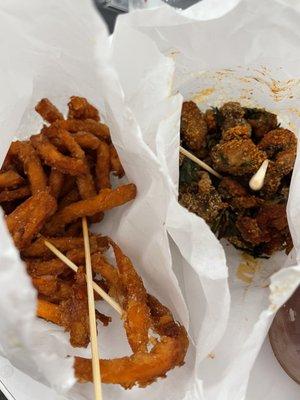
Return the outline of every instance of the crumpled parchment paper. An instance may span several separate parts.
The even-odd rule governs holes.
[[[136,115],[148,104],[147,88],[151,85],[154,92],[157,88],[153,74],[155,67],[158,73],[157,82],[161,79],[158,67],[151,64],[151,59],[147,59],[140,75],[132,72],[137,78],[133,86],[128,74],[134,54],[139,54],[138,64],[142,63],[150,39],[152,45],[175,64],[175,71],[169,71],[170,89],[163,101],[172,102],[180,93],[184,98],[196,101],[201,109],[220,105],[226,101],[237,100],[246,105],[264,107],[278,114],[282,125],[293,130],[299,136],[299,34],[295,31],[300,21],[300,8],[298,3],[289,1],[270,1],[248,0],[220,2],[205,0],[181,13],[166,6],[136,11],[119,19],[114,35],[115,47],[115,67],[118,71],[123,88]],[[299,157],[297,157],[292,181],[288,207],[289,223],[296,249],[287,257],[281,253],[274,255],[268,260],[253,260],[223,242],[229,274],[229,285],[231,298],[229,318],[225,333],[214,350],[202,357],[201,346],[207,343],[200,334],[205,334],[207,340],[214,336],[214,329],[209,334],[203,321],[199,331],[201,340],[197,347],[198,377],[202,380],[204,398],[210,400],[239,400],[245,398],[250,373],[276,311],[293,292],[300,282],[299,251],[299,180]],[[184,261],[189,262],[193,270],[213,278],[210,271],[222,271],[220,263],[216,268],[210,250],[216,254],[219,250],[217,238],[214,251],[204,240],[209,236],[202,223],[196,235],[201,240],[197,245],[199,253],[195,259],[191,250],[195,242],[192,232],[179,226],[180,212],[174,200],[169,210],[167,225],[168,231]],[[172,164],[175,147],[169,153],[161,154],[161,142],[166,143],[166,148],[171,150],[170,131],[164,139],[156,129],[157,143],[149,142],[150,146],[160,159],[175,187],[178,177],[173,174]],[[210,314],[215,306],[215,324],[222,323],[226,318],[218,316],[223,304],[218,304],[217,283],[209,279],[212,291],[207,293],[206,311]],[[193,297],[195,285],[186,279],[192,271],[188,267],[181,277],[190,312],[196,306],[194,302],[189,303],[189,296]],[[295,398],[295,386],[292,381],[286,384],[285,395],[290,393],[289,398]],[[120,63],[120,46],[127,49],[129,57],[127,63]],[[277,361],[270,357],[269,372],[278,368]],[[283,399],[273,390],[269,398]],[[154,137],[145,130],[143,134],[145,139]],[[165,113],[161,123],[167,125],[168,117]],[[192,224],[190,215],[185,226]],[[205,292],[205,281],[201,280],[202,288]],[[257,393],[253,387],[248,393]],[[161,107],[159,102],[151,107]],[[251,386],[262,384],[254,381]],[[133,38],[139,38],[132,46]],[[266,374],[266,381],[271,382]]]
[[[141,109],[137,119],[134,110],[134,105],[129,103],[110,60],[114,55],[105,26],[89,1],[73,2],[64,0],[59,3],[53,0],[45,4],[35,0],[29,0],[23,8],[18,1],[4,2],[0,7],[0,21],[8,40],[1,42],[1,58],[3,69],[1,77],[0,119],[3,139],[0,148],[0,156],[3,161],[10,142],[17,138],[24,138],[38,131],[43,121],[34,111],[34,106],[40,98],[47,97],[64,111],[69,97],[75,94],[86,97],[99,107],[111,129],[112,138],[121,158],[128,180],[135,183],[139,190],[135,202],[107,213],[104,222],[92,228],[112,237],[132,260],[149,290],[170,307],[174,314],[189,330],[191,342],[185,366],[170,372],[167,380],[161,380],[146,389],[135,388],[128,392],[117,386],[107,385],[103,387],[104,398],[139,398],[144,395],[149,399],[157,399],[163,392],[165,399],[195,398],[201,389],[201,382],[197,380],[197,359],[200,325],[207,325],[213,337],[201,346],[211,350],[224,331],[229,310],[229,296],[224,254],[221,245],[217,245],[219,255],[213,252],[219,272],[205,278],[219,282],[227,312],[222,316],[221,329],[213,321],[213,315],[208,315],[200,270],[184,266],[172,255],[167,228],[167,221],[171,205],[175,200],[178,153],[178,124],[182,99],[180,94],[170,102],[166,101],[155,112],[153,104],[166,96],[169,85],[169,72],[174,69],[174,62],[163,56],[154,48],[148,57],[153,57],[153,63],[160,62],[161,74],[153,71],[155,77],[161,75],[160,83],[154,92],[151,86],[147,90],[152,111]],[[1,272],[0,289],[4,295],[0,307],[1,324],[0,329],[1,354],[17,368],[36,380],[52,387],[67,398],[78,399],[92,397],[92,384],[75,385],[72,367],[73,358],[66,356],[81,355],[90,358],[90,349],[73,349],[68,342],[68,335],[60,328],[35,318],[35,292],[9,236],[2,217],[0,225],[1,233],[0,254]],[[121,321],[102,301],[98,308],[113,316],[113,322],[108,329],[99,329],[99,344],[102,357],[115,357],[130,354]],[[181,213],[174,222],[174,232],[178,230],[179,222],[189,233],[194,232],[195,241],[191,257],[197,257],[201,238],[196,233],[203,224],[199,219],[189,215],[175,203],[173,207]],[[180,288],[175,271],[183,275],[186,270],[192,273],[186,280],[192,280],[195,286],[194,296],[183,296],[184,287]],[[159,139],[154,136],[149,140],[162,140],[159,156],[151,149],[144,136],[148,132],[150,136],[157,129],[161,132]],[[212,248],[216,240],[205,225],[207,247]],[[163,123],[165,113],[172,115]],[[165,161],[171,153],[173,162]],[[215,307],[208,307],[215,312]],[[169,143],[165,141],[167,134]]]
[[[166,6],[158,9],[138,11],[120,18],[113,39],[109,39],[104,26],[88,1],[72,2],[67,0],[42,3],[37,0],[27,1],[25,7],[15,0],[0,5],[0,18],[7,40],[1,42],[0,115],[2,134],[0,153],[2,160],[11,139],[32,134],[41,124],[41,119],[33,113],[34,104],[42,97],[48,97],[60,107],[65,107],[67,98],[74,94],[86,96],[102,110],[112,132],[112,137],[125,168],[128,179],[138,185],[138,197],[133,203],[107,213],[105,220],[95,229],[111,235],[132,259],[150,291],[159,297],[189,329],[191,343],[186,365],[169,373],[167,380],[161,380],[148,388],[126,391],[113,385],[104,385],[104,398],[128,398],[167,399],[242,400],[246,394],[249,375],[276,309],[288,298],[300,281],[298,262],[299,239],[297,235],[297,222],[300,218],[296,187],[299,173],[298,160],[295,168],[288,211],[296,251],[288,258],[280,254],[265,263],[245,259],[231,247],[220,243],[201,219],[189,213],[177,204],[179,127],[182,98],[194,98],[201,108],[238,98],[245,104],[264,106],[281,115],[284,123],[295,129],[299,126],[297,107],[297,79],[298,41],[296,28],[299,21],[297,4],[289,2],[248,0],[224,2],[223,6],[213,1],[206,0],[181,14]],[[73,386],[72,361],[64,356],[80,354],[68,344],[68,336],[59,328],[34,319],[35,293],[8,235],[4,223],[1,223],[1,272],[0,287],[6,295],[0,306],[0,341],[3,354],[17,367],[35,379],[48,385],[72,399],[92,398],[92,384]],[[117,315],[113,314],[112,327],[99,330],[100,352],[104,358],[129,354],[122,327]],[[272,285],[268,288],[269,277],[284,266],[291,266],[272,276]],[[89,357],[89,348],[79,353]],[[272,21],[267,19],[272,4]],[[101,303],[100,310],[111,312]],[[229,271],[229,288],[226,280]]]

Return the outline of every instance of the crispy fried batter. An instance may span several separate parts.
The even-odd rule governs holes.
[[[245,111],[238,102],[227,102],[221,107],[219,111],[220,113],[220,117],[222,121],[222,130],[223,132],[229,129],[230,128],[240,125],[249,125],[245,119],[244,117],[245,115]]]
[[[258,145],[258,148],[266,152],[269,159],[276,161],[275,162],[276,168],[279,174],[283,176],[291,172],[293,168],[296,156],[297,146],[297,139],[294,133],[287,129],[279,128],[266,133]]]
[[[98,110],[88,102],[85,98],[76,96],[72,96],[69,103],[68,104],[69,109],[68,118],[73,119],[71,118],[83,120],[87,119],[91,119],[96,121],[100,121],[100,118]]]
[[[209,224],[213,223],[218,216],[221,210],[224,210],[228,205],[223,201],[215,188],[212,184],[211,180],[208,173],[202,171],[198,185],[194,185],[189,187],[181,187],[179,199],[180,204],[186,208],[190,211],[195,213],[203,218]]]
[[[242,140],[238,139],[234,139],[217,145],[211,150],[211,157],[213,162],[214,168],[218,171],[238,176],[240,175],[253,174],[258,170],[262,163],[267,157],[265,153],[257,148],[257,146],[253,143],[251,139],[246,139]]]
[[[250,108],[245,108],[245,117],[250,125],[251,125],[254,136],[258,139],[262,138],[265,134],[272,130],[276,129],[278,125],[277,117],[275,114],[268,112],[264,109]]]
[[[21,250],[28,246],[41,229],[49,217],[53,215],[56,210],[57,206],[55,199],[46,191],[41,191],[31,197],[19,206],[10,214],[6,218],[6,222],[9,230],[14,240],[16,246]]]
[[[96,196],[92,198],[73,203],[63,209],[56,214],[47,225],[47,231],[49,235],[54,234],[61,230],[65,225],[85,216],[92,216],[100,212],[116,207],[120,206],[135,198],[136,194],[136,186],[132,183],[127,185],[122,185],[115,189],[104,189]]]
[[[205,141],[207,133],[207,127],[204,116],[196,104],[193,101],[183,102],[181,118],[181,136],[184,143],[192,150],[199,150],[205,145]]]
[[[47,185],[47,178],[40,161],[35,151],[30,142],[15,141],[11,144],[8,154],[13,158],[18,158],[23,165],[24,171],[28,177],[30,184],[32,194],[34,194],[41,190],[45,190]]]
[[[44,120],[50,123],[51,123],[57,120],[63,120],[63,116],[55,106],[46,98],[44,98],[36,105],[35,109],[41,116]]]
[[[243,186],[235,180],[228,177],[224,177],[221,181],[218,187],[218,191],[220,194],[223,200],[230,204],[231,207],[235,209],[247,209],[252,208],[257,206],[261,203],[260,199],[254,196],[248,194],[248,193],[244,186]]]

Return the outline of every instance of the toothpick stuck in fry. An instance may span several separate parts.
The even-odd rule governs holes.
[[[220,179],[222,179],[222,176],[217,172],[213,169],[207,164],[193,155],[193,154],[188,151],[181,146],[180,147],[180,153],[182,154],[194,162],[202,168],[204,169],[213,175]]]
[[[119,304],[111,297],[99,286],[94,282],[93,283],[93,288],[95,291],[97,293],[109,304],[122,316],[123,311]],[[52,244],[49,241],[45,240],[44,242],[47,248],[50,250],[62,261],[74,271],[77,272],[78,267]]]
[[[86,217],[82,217],[82,223],[84,242],[85,253],[86,269],[86,277],[88,300],[89,318],[90,332],[90,336],[92,356],[92,364],[93,378],[94,388],[95,400],[101,400],[102,398],[101,378],[99,358],[99,354],[97,334],[97,330],[96,315],[94,295],[93,286],[93,281],[91,259],[89,237],[88,227]]]

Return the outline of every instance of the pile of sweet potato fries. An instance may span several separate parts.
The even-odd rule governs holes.
[[[90,340],[87,295],[84,269],[85,255],[81,224],[81,217],[87,217],[90,223],[101,222],[104,211],[123,205],[136,197],[136,186],[131,183],[112,188],[111,179],[112,173],[120,178],[124,176],[124,171],[116,151],[111,141],[109,128],[101,122],[98,110],[84,98],[72,96],[68,105],[67,119],[48,99],[43,99],[36,105],[36,111],[43,117],[45,124],[39,133],[24,141],[16,141],[11,144],[0,173],[0,203],[4,211],[7,226],[35,287],[38,293],[37,315],[62,327],[69,333],[71,344],[75,347],[86,347]],[[175,322],[171,312],[154,297],[146,292],[142,281],[131,262],[110,238],[100,235],[90,234],[90,241],[92,265],[95,282],[121,305],[123,313],[124,326],[132,352],[131,356],[108,360],[100,360],[102,382],[121,384],[125,389],[135,385],[146,386],[160,377],[164,377],[168,371],[176,366],[182,365],[188,348],[188,339],[184,327]],[[93,380],[91,360],[76,357],[74,366],[77,379],[81,382]],[[45,244],[45,240],[51,243],[79,267],[76,273],[52,253]],[[115,255],[116,267],[110,264],[104,254],[111,246]],[[106,326],[111,321],[110,317],[97,312],[98,319]]]

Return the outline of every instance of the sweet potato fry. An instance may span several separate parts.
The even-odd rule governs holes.
[[[33,286],[37,289],[38,293],[43,295],[48,296],[55,293],[57,290],[57,286],[58,286],[56,277],[52,275],[44,275],[44,276],[32,278],[32,282]]]
[[[31,191],[29,187],[30,186],[24,186],[19,188],[11,190],[5,190],[1,192],[0,193],[0,203],[2,203],[29,197],[31,195]]]
[[[72,236],[77,237],[82,236],[82,221],[80,220],[78,220],[70,224],[63,230],[63,234],[66,236]],[[57,232],[60,233],[60,231]]]
[[[98,110],[85,99],[86,98],[76,96],[72,96],[69,103],[68,104],[69,109],[68,118],[72,119],[81,119],[79,120],[91,119],[96,121],[100,121],[100,118]]]
[[[26,264],[29,275],[33,277],[37,277],[45,275],[52,275],[56,276],[61,274],[64,272],[69,270],[69,268],[64,262],[57,258],[54,258],[49,260],[44,261],[43,259],[25,259]],[[80,249],[73,249],[66,253],[67,257],[76,264],[80,264],[84,263],[85,257],[84,250]]]
[[[70,334],[70,342],[73,347],[87,347],[90,340],[89,317],[86,282],[84,268],[80,267],[76,274],[76,282],[72,285],[71,296],[60,304],[61,316],[61,322],[64,327]]]
[[[97,158],[95,172],[96,172],[97,184],[97,189],[99,190],[111,187],[110,178],[111,158],[110,149],[107,143],[103,142],[104,141],[99,141],[99,145],[97,149]]]
[[[119,178],[123,177],[125,173],[121,163],[117,152],[114,146],[111,143],[110,148],[110,155],[111,167],[111,171],[113,171],[115,175],[119,177]]]
[[[100,141],[96,136],[88,132],[77,132],[73,134],[73,136],[76,141],[81,147],[81,148],[91,150],[95,150],[98,148]]]
[[[118,270],[111,265],[106,259],[104,255],[100,252],[95,252],[97,253],[92,254],[91,258],[92,264],[92,268],[94,272],[100,274],[105,280],[108,284],[110,288],[114,287],[118,291],[122,290],[121,285],[120,276],[119,278]]]
[[[97,137],[101,139],[108,140],[110,139],[110,132],[108,126],[100,122],[95,121],[91,119],[82,120],[76,119],[70,119],[66,120],[55,121],[50,128],[52,127],[61,128],[73,133],[82,131],[92,133]]]
[[[53,129],[45,130],[45,135],[54,138],[58,138],[64,147],[70,152],[71,156],[82,161],[85,165],[86,169],[86,174],[77,177],[77,183],[80,195],[82,199],[86,199],[95,196],[96,194],[95,186],[93,178],[91,174],[89,166],[86,159],[84,151],[82,149],[71,134],[67,131],[59,128],[60,129]]]
[[[85,216],[92,216],[100,212],[120,206],[135,198],[136,194],[136,186],[133,184],[126,184],[128,185],[123,185],[115,189],[103,189],[97,196],[71,204],[57,213],[53,217],[46,226],[46,230],[49,235],[55,234],[62,229],[69,223]]]
[[[58,206],[58,210],[60,210],[71,204],[80,200],[80,195],[77,187],[76,187],[70,191],[63,197],[59,200]]]
[[[148,332],[152,325],[149,309],[147,305],[147,293],[141,279],[138,275],[133,266],[130,259],[124,255],[120,248],[110,239],[110,244],[112,245],[115,255],[120,278],[120,280],[126,289],[126,302],[123,306],[125,311],[124,324],[129,344],[133,352],[147,352],[147,348],[149,341],[149,337]]]
[[[40,237],[27,248],[22,252],[22,256],[26,257],[30,257],[43,258],[53,257],[53,253],[48,249],[44,243],[45,240],[47,240],[55,246],[59,250],[64,253],[73,249],[79,249],[84,250],[84,245],[83,238],[73,237]],[[104,252],[108,247],[108,240],[106,236],[94,235],[90,235],[90,246],[92,255],[95,251]]]
[[[115,244],[111,242],[115,252],[120,277],[125,288],[122,304],[125,311],[124,316],[124,325],[131,347],[137,350],[131,356],[108,360],[100,360],[101,376],[102,382],[119,384],[128,389],[136,385],[143,387],[153,382],[160,377],[165,377],[166,373],[174,367],[182,365],[188,348],[188,338],[184,327],[176,323],[167,307],[163,306],[152,296],[148,296],[141,280],[135,271],[130,261]],[[92,381],[92,361],[76,356],[74,366],[76,378],[81,382]],[[152,339],[153,348],[149,351],[145,343],[150,342],[148,326],[159,336],[159,340]],[[139,352],[140,348],[145,350]],[[136,336],[132,336],[135,331]]]
[[[41,190],[45,190],[47,185],[47,178],[45,173],[42,167],[40,160],[30,142],[17,141],[12,143],[10,147],[9,152],[13,158],[17,158],[22,162],[25,173],[28,177],[30,184],[32,194],[34,194]]]
[[[60,198],[62,198],[68,194],[68,193],[74,189],[78,190],[77,189],[76,182],[76,177],[69,175],[64,175],[64,184],[61,190],[60,194]]]
[[[39,232],[48,218],[53,215],[57,207],[56,200],[46,191],[41,191],[28,199],[19,206],[10,214],[6,218],[6,222],[9,230],[14,240],[16,246],[21,250],[28,246],[32,240]]]
[[[50,193],[56,198],[58,198],[60,195],[62,188],[64,184],[65,175],[60,171],[56,170],[57,169],[52,168],[49,178],[49,183]]]
[[[31,141],[36,150],[45,163],[50,166],[55,168],[63,173],[72,175],[76,176],[81,175],[86,173],[86,164],[82,160],[67,156],[59,152],[55,146],[42,134],[31,136]]]
[[[24,179],[15,171],[13,170],[9,170],[0,173],[0,188],[6,188],[4,189],[12,188],[16,187],[24,183]]]
[[[46,320],[50,322],[52,322],[58,325],[61,325],[61,314],[59,306],[41,299],[38,299],[37,304],[37,316]]]
[[[41,116],[44,120],[50,123],[51,123],[57,120],[63,120],[63,116],[60,112],[47,98],[44,98],[36,105],[35,109]]]
[[[68,281],[55,277],[57,284],[57,286],[56,291],[47,295],[43,294],[39,292],[39,296],[43,298],[45,300],[56,303],[58,302],[59,303],[63,300],[70,298],[72,289],[73,280],[69,281]]]

